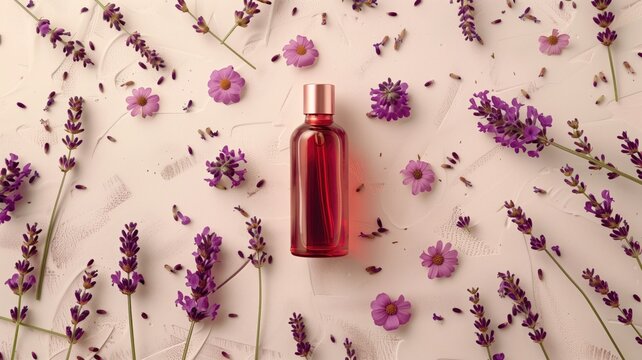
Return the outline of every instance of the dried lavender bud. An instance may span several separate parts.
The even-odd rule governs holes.
[[[176,70],[174,69],[173,68],[171,75],[172,80],[176,80],[177,76]]]
[[[164,267],[166,270],[172,273],[176,272],[174,271],[173,267],[167,264],[165,264]]]
[[[44,144],[44,150],[45,154],[48,154],[49,152],[50,146],[48,142]]]
[[[80,11],[80,13],[84,13],[88,11],[89,9],[86,7],[82,7]]]
[[[560,1],[558,6],[560,10],[563,10],[564,5],[563,2],[564,1]]]
[[[127,87],[132,86],[136,83],[135,82],[130,80],[131,81],[128,81],[120,85],[122,87]]]
[[[462,79],[461,76],[458,75],[454,73],[450,73],[449,76],[453,79],[457,80],[461,80]]]
[[[91,268],[93,265],[95,261],[93,260],[95,259],[90,259],[87,264],[86,266],[87,268]]]
[[[199,129],[197,130],[202,140],[206,140],[207,139],[206,136],[205,132],[203,130]]]
[[[234,313],[229,313],[228,316],[230,318],[238,318],[238,314]]]
[[[639,295],[635,294],[633,294],[633,299],[638,302],[641,302],[641,299]]]
[[[88,350],[92,352],[98,352],[100,349],[97,347],[92,347],[94,346],[88,348]]]
[[[642,57],[642,52],[638,52],[638,56],[641,57]]]
[[[456,163],[455,159],[452,158],[447,156],[447,160],[452,164],[455,165],[457,162]]]
[[[492,24],[498,24],[502,22],[502,20],[498,18],[498,19],[493,20],[491,23]]]
[[[92,51],[95,51],[95,47],[93,42],[91,41],[89,41],[89,46]]]
[[[17,102],[16,104],[19,108],[26,109],[27,107],[24,103],[20,102]]]
[[[107,311],[103,309],[97,309],[96,312],[97,314],[102,315],[106,315],[107,313]]]
[[[138,62],[138,64],[142,69],[147,70],[147,66],[142,62]]]
[[[298,11],[297,7],[294,7],[291,12],[291,15],[294,16],[296,15]]]
[[[520,90],[522,94],[526,99],[530,99],[531,98],[529,93],[525,90],[524,89],[520,89]]]
[[[393,17],[394,17],[398,16],[397,12],[388,12],[387,15]]]
[[[193,155],[194,154],[193,150],[191,146],[188,146],[188,151],[189,155]]]
[[[161,85],[164,81],[165,77],[164,79],[164,76],[161,76],[157,81],[157,85]]]
[[[461,177],[459,178],[462,183],[467,187],[473,187],[472,182],[471,182],[465,178],[463,177]]]
[[[278,59],[279,61],[280,55],[281,54],[277,54],[273,56],[272,55],[271,62],[276,62]]]
[[[458,161],[460,161],[460,157],[459,156],[456,152],[452,152],[451,154],[454,159]]]
[[[239,213],[245,217],[249,218],[250,216],[248,212],[246,211],[239,205],[239,206],[234,207],[234,210],[238,211]]]
[[[147,313],[143,312],[142,311],[141,316],[143,319],[148,319],[149,317]]]
[[[608,81],[604,73],[603,72],[599,72],[599,74],[598,74],[601,81],[605,82],[603,83],[608,83]]]
[[[540,267],[537,271],[538,277],[540,281],[543,281],[543,271]]]
[[[29,178],[28,183],[31,184],[35,181],[35,179],[39,178],[40,176],[38,172],[36,171],[34,171],[34,174]]]
[[[266,180],[262,179],[258,181],[256,185],[257,188],[261,188],[265,183],[265,181]]]
[[[104,87],[102,83],[99,83],[98,86],[100,92],[103,93],[104,93]]]
[[[426,87],[429,87],[433,85],[434,84],[434,80],[430,80],[424,83],[425,88]]]
[[[192,100],[188,100],[187,105],[183,107],[183,111],[189,111],[193,105],[193,101]]]
[[[464,312],[460,309],[456,307],[455,307],[451,309],[453,310],[452,311],[455,313],[460,314]]]
[[[394,42],[394,49],[398,51],[405,38],[407,32],[405,28],[404,28],[395,39]]]
[[[221,355],[225,358],[227,359],[231,359],[231,356],[225,351],[221,351]]]
[[[68,72],[66,71],[64,72],[63,73],[63,78],[62,76],[63,81],[67,80],[68,76]]]
[[[49,124],[49,120],[47,120],[41,119],[40,122],[43,127],[44,127],[45,131],[50,132],[51,132],[51,128]]]
[[[79,190],[85,190],[88,188],[85,186],[80,184],[76,184],[78,185],[75,185],[75,188]]]
[[[412,5],[416,6],[419,6],[422,2],[422,0],[415,0],[414,4]]]
[[[375,274],[379,273],[382,269],[381,267],[373,266],[369,266],[365,268],[365,271],[372,275]]]
[[[533,189],[534,193],[541,194],[547,194],[547,191],[538,187],[534,186],[533,185]]]
[[[325,12],[321,14],[323,15],[322,16],[321,25],[326,25],[327,23],[327,13]]]
[[[183,268],[182,264],[178,263],[180,264],[177,264],[172,268],[176,271],[181,271]]]
[[[597,75],[594,75],[593,81],[592,85],[593,83],[593,87],[597,87],[599,79]]]
[[[628,61],[624,61],[623,64],[625,68],[629,74],[636,74],[635,70],[632,67],[629,63]]]
[[[357,193],[362,191],[365,187],[365,183],[364,185],[363,183],[359,185],[356,189],[356,191]]]
[[[605,96],[603,95],[601,95],[595,102],[596,105],[600,105],[605,100]]]
[[[538,76],[539,77],[544,77],[546,73],[546,68],[544,67],[542,67]]]
[[[452,168],[454,167],[449,164],[443,163],[445,164],[441,164],[441,168],[446,169],[454,169]]]
[[[111,142],[114,142],[114,144],[117,140],[113,137],[109,135],[107,135],[107,139]]]
[[[330,339],[332,343],[336,343],[336,337],[335,339],[334,335],[331,334],[330,337]]]
[[[213,137],[217,137],[219,134],[218,130],[214,132],[212,131],[210,127],[207,127],[205,130],[208,135],[213,138]]]
[[[434,313],[433,314],[432,319],[435,321],[443,321],[444,319],[444,317],[438,314]]]

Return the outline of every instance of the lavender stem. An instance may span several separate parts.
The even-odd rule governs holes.
[[[40,19],[37,17],[27,8],[20,2],[18,0],[14,0],[17,4],[31,16],[35,21],[39,21]]]
[[[59,337],[66,338],[65,334],[60,333],[40,327],[34,325],[28,324],[24,322],[20,322],[20,326],[21,326],[35,330],[41,331],[49,334],[55,336]],[[3,316],[0,316],[0,320],[6,321],[8,322],[15,323],[17,322],[11,319]]]
[[[21,292],[18,296],[18,305],[16,315],[17,320],[16,323],[13,342],[11,356],[11,360],[14,360],[16,351],[19,332],[20,325],[21,321],[22,298],[22,294]],[[23,280],[23,275],[20,275],[20,278],[19,283],[21,284]],[[22,287],[22,285],[19,286]]]
[[[69,345],[66,356],[66,360],[69,360],[74,342],[72,339],[69,339]],[[73,327],[71,333],[71,334],[75,334],[76,333],[77,325],[79,324],[75,323],[74,322]],[[78,314],[81,314],[82,312],[83,305],[81,303],[78,308]]]
[[[259,356],[260,348],[259,349],[260,335],[261,320],[262,310],[262,268],[258,266],[258,282],[259,286],[258,307],[258,313],[257,326],[256,335],[255,350],[255,354],[254,359],[259,360]]]
[[[133,324],[132,307],[131,294],[127,294],[128,305],[129,327],[130,339],[132,358],[132,360],[136,360],[136,353],[135,346],[134,333]],[[129,272],[128,274],[128,279],[129,277]]]
[[[488,356],[488,360],[492,360],[492,356],[490,351],[490,347],[488,347],[490,346],[486,347],[487,354]]]
[[[247,266],[250,261],[251,260],[246,260],[240,267],[239,269],[238,269],[221,283],[221,284],[216,287],[216,290],[220,289],[222,287],[239,273]]]
[[[195,322],[194,321],[190,321],[191,323],[188,334],[185,344],[184,351],[183,350],[182,360],[186,360],[189,347],[195,324]]]
[[[221,43],[225,43],[225,42],[233,32],[238,26],[236,23],[228,32],[222,40]]]
[[[547,360],[551,360],[550,359],[544,346],[543,343],[539,343],[539,345],[544,355]]]
[[[617,83],[613,61],[613,59],[611,49],[611,45],[607,46],[607,51],[608,53],[610,66],[613,83],[615,101],[618,102],[619,100],[618,92]]]

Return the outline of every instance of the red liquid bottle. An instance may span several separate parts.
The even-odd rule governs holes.
[[[306,84],[304,88],[304,106],[305,122],[294,131],[291,138],[291,253],[296,256],[311,257],[334,257],[346,255],[348,251],[348,153],[347,137],[344,129],[333,123],[334,105],[334,85],[326,84]]]

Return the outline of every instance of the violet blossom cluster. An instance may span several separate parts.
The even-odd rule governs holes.
[[[618,293],[610,289],[607,281],[602,280],[599,275],[595,275],[595,269],[587,269],[582,272],[582,278],[588,281],[589,286],[593,288],[595,292],[600,294],[604,297],[602,299],[605,305],[618,310],[621,313],[618,316],[618,321],[623,324],[632,326],[637,335],[635,338],[638,343],[642,346],[642,337],[633,323],[633,308],[622,308],[620,302]]]
[[[617,36],[616,31],[611,30],[610,26],[614,20],[615,16],[612,12],[606,11],[610,4],[612,0],[592,0],[591,3],[599,12],[593,19],[593,20],[603,31],[598,32],[597,37],[598,41],[604,45],[608,47],[616,40]]]
[[[368,117],[376,117],[380,119],[386,119],[387,121],[405,118],[410,116],[411,110],[410,106],[408,105],[409,99],[407,91],[409,84],[399,81],[394,82],[389,78],[387,80],[379,84],[377,88],[371,88],[370,93],[373,104],[371,105],[372,111],[368,113]]]
[[[621,153],[628,155],[630,158],[631,163],[633,163],[637,169],[636,168],[637,177],[642,179],[642,153],[639,148],[639,139],[630,139],[626,131],[623,131],[622,134],[617,137],[618,139],[622,140],[621,149]]]
[[[475,24],[474,13],[475,9],[473,5],[473,0],[456,0],[459,4],[458,12],[460,23],[459,27],[461,28],[464,38],[468,41],[472,41],[477,40],[481,44],[483,44],[483,41],[479,34],[477,33]]]
[[[346,337],[344,342],[343,345],[346,351],[346,356],[344,360],[357,360],[356,351],[353,347],[353,343],[350,339]]]
[[[495,96],[488,98],[489,90],[474,94],[470,100],[471,106],[468,108],[474,111],[474,115],[484,120],[477,123],[480,132],[493,134],[495,141],[503,146],[514,149],[515,153],[523,152],[532,157],[538,157],[540,152],[550,143],[546,136],[546,129],[552,126],[553,117],[542,114],[533,106],[528,105],[525,119],[520,118],[521,105],[515,97],[510,104]]]
[[[69,108],[67,111],[68,119],[64,126],[67,135],[62,140],[63,144],[67,147],[69,153],[59,157],[59,166],[62,172],[66,173],[74,168],[76,164],[75,158],[70,156],[71,152],[79,147],[83,141],[77,136],[84,131],[81,120],[83,108],[83,97],[73,97],[69,99]]]
[[[202,231],[195,236],[194,240],[197,250],[191,254],[195,257],[196,270],[193,272],[188,268],[186,278],[186,285],[191,289],[191,295],[186,295],[179,291],[177,299],[175,303],[180,306],[186,312],[190,322],[198,322],[206,318],[215,319],[220,305],[215,303],[210,304],[208,297],[216,290],[216,286],[212,272],[212,268],[214,264],[218,259],[218,255],[222,242],[222,238],[215,233],[210,231],[210,227],[205,227]]]
[[[34,269],[30,259],[34,257],[37,253],[37,247],[39,235],[42,230],[38,228],[38,223],[32,225],[26,224],[27,231],[23,234],[23,241],[21,245],[22,259],[15,262],[15,268],[16,272],[5,283],[15,295],[21,297],[35,285],[36,281],[36,277],[31,273]],[[9,311],[13,321],[20,323],[26,318],[28,307],[23,305],[20,309],[18,305]]]
[[[598,163],[599,162],[614,167],[612,163],[606,161],[605,154],[595,155],[592,154],[593,148],[587,136],[584,135],[584,131],[579,126],[579,122],[577,118],[567,121],[567,125],[572,129],[567,134],[574,140],[575,150],[579,153],[584,154],[597,160],[597,162],[589,160],[589,170],[600,170],[604,167]],[[607,175],[608,179],[614,179],[620,175],[608,170]]]
[[[307,341],[307,337],[303,318],[301,314],[293,313],[292,317],[289,320],[288,324],[291,325],[291,332],[294,339],[296,343],[296,351],[294,354],[297,356],[306,358],[310,355],[311,351],[311,344]]]
[[[138,268],[137,255],[140,249],[138,245],[138,241],[139,239],[137,225],[136,223],[130,222],[129,224],[125,224],[125,229],[121,231],[121,235],[119,238],[121,245],[119,249],[123,256],[119,262],[119,266],[126,276],[123,276],[120,270],[111,275],[112,285],[116,285],[123,294],[128,295],[135,293],[139,284],[144,284],[144,277],[135,270]]]
[[[244,5],[243,9],[239,11],[235,11],[234,15],[235,21],[236,26],[242,27],[244,28],[248,26],[250,22],[254,15],[260,13],[259,4],[251,0],[243,0]],[[257,0],[264,4],[271,5],[271,1],[261,0]]]
[[[475,317],[474,325],[477,330],[475,333],[477,337],[476,343],[482,347],[487,348],[490,356],[490,346],[495,342],[494,331],[491,327],[491,320],[485,316],[485,308],[480,302],[479,288],[472,288],[467,290],[470,294],[469,301],[473,304],[470,311]]]
[[[31,173],[31,164],[28,163],[21,167],[20,164],[18,155],[10,153],[8,158],[5,159],[5,167],[0,169],[0,225],[12,219],[9,213],[15,211],[16,205],[22,198],[20,191],[22,184],[27,180]]]
[[[352,9],[356,11],[360,11],[365,7],[363,6],[373,8],[377,6],[378,5],[377,0],[352,0]]]
[[[587,188],[584,182],[582,182],[578,174],[574,174],[574,170],[571,166],[567,165],[559,169],[566,178],[564,182],[568,185],[573,188],[572,193],[584,195],[587,199],[584,209],[589,213],[593,214],[596,218],[600,219],[602,226],[610,230],[610,237],[614,240],[622,242],[625,254],[636,259],[639,263],[639,259],[642,254],[642,248],[639,242],[633,239],[629,233],[630,229],[629,223],[619,214],[614,214],[613,205],[614,200],[607,189],[601,192],[602,201],[599,201],[594,194],[587,192]]]
[[[96,284],[96,279],[98,275],[97,270],[90,270],[88,264],[88,269],[85,270],[83,276],[83,283],[82,288],[75,291],[76,304],[70,308],[71,320],[71,325],[66,326],[66,334],[70,347],[78,342],[85,334],[85,330],[78,325],[90,315],[90,311],[84,308],[89,303],[93,296],[90,291]],[[91,264],[93,260],[88,263]]]
[[[206,161],[207,172],[212,175],[212,179],[204,179],[212,187],[220,187],[219,183],[224,175],[232,182],[231,187],[237,187],[245,180],[244,176],[247,171],[248,170],[240,168],[242,162],[246,163],[245,154],[239,148],[238,151],[233,150],[229,150],[227,144],[219,153],[219,154],[214,161]]]
[[[66,31],[62,28],[58,27],[51,28],[51,24],[50,20],[42,18],[43,19],[38,20],[36,28],[36,33],[41,35],[43,38],[49,36],[49,40],[53,47],[56,48],[59,42],[62,45],[62,49],[67,57],[71,55],[74,62],[82,62],[84,68],[90,65],[95,65],[87,55],[84,45],[80,41],[68,40],[63,39],[63,37],[70,37],[71,33]]]
[[[500,297],[507,297],[513,301],[512,313],[513,317],[519,314],[523,315],[524,319],[521,325],[531,330],[528,334],[532,341],[538,344],[543,344],[547,334],[543,327],[538,324],[539,318],[539,314],[533,311],[531,303],[527,297],[525,291],[519,286],[520,280],[516,276],[508,271],[505,273],[498,273],[498,276],[501,280],[498,292]]]
[[[272,256],[268,254],[265,250],[266,243],[262,234],[262,227],[261,222],[262,220],[256,217],[251,217],[250,222],[246,222],[248,232],[251,237],[249,241],[248,249],[252,250],[252,253],[247,256],[247,258],[256,268],[260,268],[267,264],[271,264],[273,260]],[[239,255],[245,257],[241,251],[239,251]]]

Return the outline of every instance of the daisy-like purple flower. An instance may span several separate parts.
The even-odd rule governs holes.
[[[540,52],[547,55],[560,55],[563,49],[569,45],[570,41],[570,36],[566,34],[560,34],[558,29],[553,29],[551,35],[547,36],[539,36],[539,42],[540,46],[539,47]]]
[[[219,184],[223,176],[226,176],[232,183],[231,187],[237,187],[245,180],[244,176],[247,171],[248,170],[240,168],[241,162],[246,163],[245,154],[239,148],[238,151],[233,150],[229,150],[226,144],[214,161],[206,161],[207,172],[212,175],[212,179],[204,179],[212,187],[222,187]]]
[[[21,167],[20,164],[18,155],[10,153],[8,158],[5,159],[5,167],[0,169],[0,225],[12,219],[9,213],[15,211],[16,205],[22,198],[20,191],[22,185],[29,177],[31,173],[31,164],[28,163]]]
[[[208,94],[212,97],[215,102],[227,105],[238,103],[241,97],[240,96],[245,84],[245,80],[239,73],[234,70],[233,66],[228,66],[218,70],[214,70],[211,74],[208,83]]]
[[[532,157],[538,157],[540,152],[551,143],[546,136],[546,129],[552,126],[552,117],[542,114],[534,106],[527,106],[526,118],[521,120],[520,115],[521,105],[515,97],[510,105],[495,95],[488,99],[488,90],[474,94],[470,101],[471,105],[469,109],[473,110],[475,116],[479,117],[486,122],[478,121],[478,127],[481,132],[492,134],[496,142],[506,147],[514,149],[515,153],[523,152]]]
[[[160,97],[157,95],[152,95],[152,88],[144,88],[142,87],[137,89],[132,90],[132,96],[128,96],[126,99],[128,105],[126,109],[131,110],[131,116],[134,117],[140,113],[144,119],[147,116],[153,116],[159,110],[159,106]]]
[[[411,303],[405,300],[404,296],[400,295],[398,299],[394,301],[385,293],[380,293],[371,303],[371,314],[374,321],[375,325],[381,326],[388,331],[392,331],[409,322],[411,315]]]
[[[372,111],[368,113],[368,116],[386,120],[388,121],[402,119],[410,116],[411,109],[408,104],[409,100],[408,93],[408,84],[400,81],[393,82],[389,77],[388,80],[381,83],[377,87],[370,90],[371,99],[374,103],[371,105]]]
[[[70,354],[73,346],[75,344],[85,335],[85,330],[78,325],[90,315],[90,311],[83,308],[89,303],[93,296],[90,290],[95,286],[98,273],[96,270],[90,270],[89,265],[83,275],[83,281],[82,288],[75,291],[76,304],[70,309],[71,319],[71,325],[67,326],[66,329],[67,340],[69,344],[67,353]],[[93,260],[88,263],[91,264]]]
[[[459,25],[466,40],[471,41],[477,40],[480,44],[484,44],[483,43],[482,39],[476,30],[474,15],[475,9],[473,5],[473,0],[456,0],[459,4],[458,14],[460,18],[460,25]]]
[[[428,269],[428,278],[431,279],[446,277],[450,277],[458,264],[458,254],[457,250],[452,249],[452,244],[448,242],[445,245],[440,239],[435,246],[430,246],[427,250],[427,252],[422,252],[420,258],[422,261],[422,265]]]
[[[399,172],[403,175],[403,184],[406,185],[411,184],[413,196],[422,192],[429,192],[432,190],[432,186],[435,180],[435,174],[430,164],[420,160],[410,160],[404,169]]]
[[[103,13],[103,20],[109,23],[110,27],[114,27],[116,30],[121,31],[121,27],[125,25],[125,21],[123,20],[123,16],[120,12],[120,8],[115,5],[111,3],[107,3],[104,8]]]
[[[283,55],[286,60],[287,65],[292,65],[296,67],[304,67],[311,66],[315,62],[319,55],[319,53],[312,40],[300,35],[297,35],[296,40],[290,40],[288,44],[283,47]]]
[[[292,317],[290,318],[288,323],[291,327],[292,336],[296,343],[296,350],[295,355],[300,357],[307,358],[311,352],[311,345],[307,339],[304,322],[303,318],[301,314],[293,313]]]

